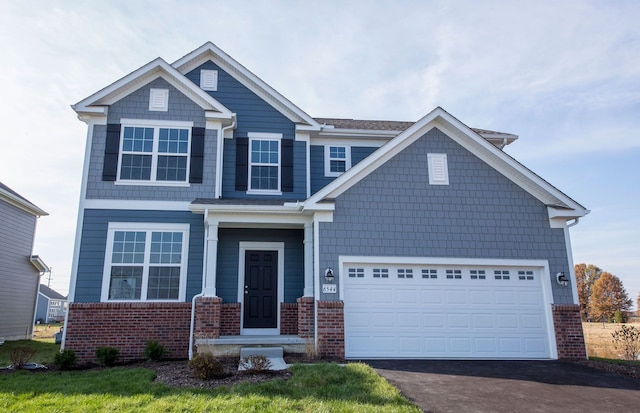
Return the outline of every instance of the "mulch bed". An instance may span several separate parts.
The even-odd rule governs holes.
[[[570,361],[573,363],[578,364],[586,366],[611,373],[634,378],[640,379],[640,363],[630,364],[615,364],[602,361],[598,360],[587,360],[578,359]]]

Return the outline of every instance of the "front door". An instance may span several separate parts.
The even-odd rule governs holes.
[[[277,328],[277,317],[278,255],[278,251],[265,251],[247,250],[245,254],[244,301],[243,328]]]

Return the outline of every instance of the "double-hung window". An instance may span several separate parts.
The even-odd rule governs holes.
[[[249,192],[262,193],[272,193],[277,194],[281,193],[280,171],[281,163],[281,134],[265,133],[249,133]]]
[[[325,147],[325,176],[330,177],[336,177],[340,175],[351,167],[351,151],[349,146],[339,146],[329,145]]]
[[[142,183],[146,182],[167,184],[184,183],[189,183],[190,140],[192,124],[187,122],[178,123],[157,121],[156,125],[142,124],[138,122],[124,120],[121,133],[121,145],[118,183]]]
[[[186,266],[188,250],[189,226],[182,224],[154,224],[110,223],[108,232],[102,295],[102,301],[181,301],[185,299],[186,277]]]

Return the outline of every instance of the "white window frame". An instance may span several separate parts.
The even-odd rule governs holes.
[[[429,185],[449,185],[449,179],[447,158],[447,154],[443,153],[428,153],[427,156],[428,165]]]
[[[249,140],[248,145],[248,171],[247,194],[274,195],[282,195],[281,186],[282,160],[282,147],[281,143],[282,139],[282,134],[276,133],[248,132],[248,136]],[[278,147],[278,160],[277,165],[270,163],[253,163],[251,155],[252,141],[277,141]],[[277,189],[254,189],[251,187],[252,183],[252,166],[260,166],[277,167]]]
[[[190,170],[192,135],[193,122],[163,121],[155,121],[132,119],[121,119],[121,126],[117,175],[115,184],[120,185],[140,185],[163,186],[190,186]],[[151,175],[149,180],[121,179],[122,160],[124,154],[129,155],[148,155],[152,157],[151,168]],[[152,152],[147,153],[128,151],[123,151],[124,141],[124,132],[126,127],[133,127],[154,128]],[[159,144],[159,131],[166,128],[185,129],[188,131],[188,146],[186,154],[182,154],[162,153],[158,152]],[[183,156],[187,158],[186,167],[185,181],[171,181],[157,180],[158,156]]]
[[[149,105],[149,111],[161,111],[165,112],[168,111],[168,107],[169,91],[168,89],[162,89],[150,88]]]
[[[110,222],[108,226],[104,263],[101,297],[101,302],[184,302],[186,297],[187,266],[188,256],[189,234],[190,229],[188,224],[135,223]],[[141,295],[140,299],[121,300],[109,299],[109,291],[111,279],[111,271],[113,250],[115,231],[132,231],[147,232],[145,247],[141,291]],[[179,292],[177,299],[147,299],[150,258],[150,245],[152,232],[183,232],[183,238],[181,255]]]
[[[344,172],[331,172],[331,160],[341,161],[345,161],[345,173],[348,170],[351,168],[351,146],[334,144],[324,145],[324,169],[325,177],[337,177],[344,173]],[[332,158],[330,153],[332,147],[345,149],[345,158]]]
[[[216,70],[205,69],[201,69],[200,74],[200,86],[202,90],[209,91],[217,91],[218,81],[218,71]]]

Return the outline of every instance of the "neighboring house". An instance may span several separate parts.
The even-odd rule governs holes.
[[[147,339],[161,340],[173,358],[192,356],[192,351],[235,352],[241,345],[276,345],[298,351],[311,342],[324,357],[543,359],[585,357],[568,228],[589,211],[501,150],[518,137],[509,134],[470,128],[439,107],[416,122],[378,121],[311,117],[210,42],[171,64],[159,58],[72,106],[89,127],[64,346],[75,350],[82,361],[92,359],[97,345],[119,346],[122,359],[140,358]]]
[[[67,306],[67,297],[66,297],[45,285],[40,283],[36,311],[35,320],[43,323],[62,322],[66,314]]]
[[[49,270],[45,263],[37,255],[33,255],[33,248],[37,219],[48,214],[8,187],[0,182],[0,340],[10,340],[31,339],[33,331],[34,316],[41,274]]]

